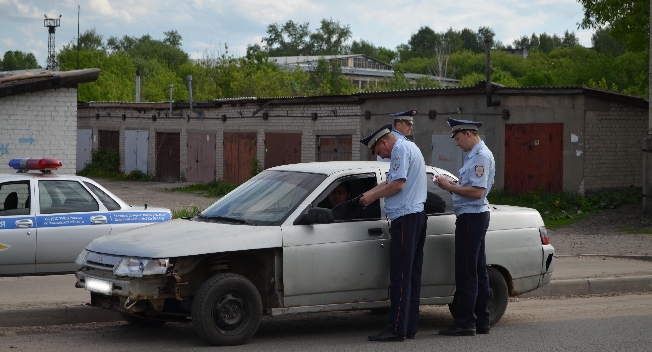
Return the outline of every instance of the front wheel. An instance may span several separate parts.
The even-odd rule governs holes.
[[[488,266],[487,271],[489,279],[490,293],[489,319],[491,326],[495,325],[502,317],[506,310],[509,299],[508,287],[503,276],[497,269]],[[457,294],[455,294],[453,302],[449,304],[449,310],[452,316],[456,318],[460,303]]]
[[[219,274],[210,278],[200,286],[193,301],[191,314],[194,327],[198,334],[213,344],[221,346],[228,345],[238,345],[243,344],[253,336],[259,325],[262,314],[262,304],[260,295],[256,287],[248,279],[236,274]]]

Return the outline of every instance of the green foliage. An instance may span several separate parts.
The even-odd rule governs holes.
[[[0,71],[9,71],[31,69],[36,68],[40,68],[34,54],[17,51],[8,51],[4,53],[2,60],[0,60]]]
[[[263,169],[261,162],[254,157],[251,157],[249,162],[250,168],[250,175],[251,177],[255,176],[264,170]]]
[[[219,180],[215,180],[208,183],[200,183],[182,187],[173,188],[169,191],[178,192],[189,193],[199,195],[210,198],[218,198],[223,196],[227,194],[238,186]]]
[[[201,211],[200,207],[195,206],[191,206],[193,207],[189,207],[179,210],[172,210],[172,214],[173,218],[177,219],[186,218],[191,218],[195,217],[197,213]]]
[[[523,194],[516,194],[503,190],[491,190],[488,199],[491,204],[502,204],[534,208],[540,213],[547,227],[553,228],[579,220],[589,215],[604,209],[612,209],[620,207],[627,204],[639,204],[642,199],[641,191],[631,187],[629,189],[621,191],[609,192],[602,192],[585,196],[574,193],[566,192],[551,192],[539,191]]]
[[[626,49],[626,43],[622,41],[613,38],[609,33],[608,28],[598,28],[592,36],[591,42],[592,40],[593,49],[599,53],[606,54],[614,56],[618,56],[624,54]]]
[[[586,29],[592,28],[596,29],[601,28],[606,28],[610,35],[616,39],[625,42],[629,51],[648,51],[650,42],[649,40],[650,26],[650,1],[642,0],[635,1],[629,0],[577,0],[584,6],[584,18],[580,24],[580,27]]]
[[[309,23],[307,22],[300,24],[290,20],[281,26],[277,23],[270,24],[267,29],[268,36],[262,39],[263,46],[263,50],[271,56],[285,56],[334,55],[345,54],[349,52],[349,46],[345,44],[351,37],[351,28],[347,25],[341,25],[339,21],[330,19],[321,19],[320,26],[313,34],[308,29]]]
[[[91,151],[91,161],[85,165],[83,169],[76,174],[81,176],[90,177],[111,178],[118,174],[119,162],[119,157],[118,152],[112,149],[107,150],[99,149],[95,149]]]

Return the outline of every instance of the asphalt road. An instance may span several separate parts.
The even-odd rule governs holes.
[[[223,348],[209,346],[197,337],[190,324],[170,323],[162,327],[149,329],[136,328],[122,322],[92,323],[43,326],[0,327],[0,351],[33,351],[37,350],[60,351],[204,351],[208,350],[261,351],[411,351],[415,350],[460,351],[499,351],[649,351],[652,341],[649,328],[652,323],[652,293],[646,293],[551,299],[516,299],[511,301],[503,319],[491,330],[491,334],[472,337],[446,337],[435,334],[437,329],[448,327],[453,322],[446,307],[430,306],[422,309],[419,332],[416,339],[398,343],[376,343],[367,341],[366,336],[377,333],[386,324],[386,315],[363,311],[293,315],[278,317],[265,317],[257,333],[246,345]]]

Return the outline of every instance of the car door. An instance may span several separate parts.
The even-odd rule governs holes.
[[[354,201],[350,201],[341,218],[330,224],[296,225],[283,227],[283,277],[285,306],[352,303],[387,300],[389,283],[389,222],[381,210],[382,202],[378,201],[361,211],[356,209]],[[351,184],[350,199],[377,185],[383,175],[374,173],[348,175],[335,180],[309,205],[315,207],[330,207],[327,196],[340,185],[346,183]]]
[[[79,267],[73,262],[83,249],[91,240],[110,233],[111,227],[109,214],[80,182],[76,180],[58,180],[38,180],[38,193],[39,199],[36,220],[38,228],[38,236],[36,246],[36,273],[68,271],[74,270]]]
[[[422,287],[421,291],[422,303],[428,299],[425,303],[447,303],[436,299],[440,297],[446,297],[445,301],[452,295],[455,283],[454,256],[454,242],[455,220],[451,198],[451,194],[437,186],[432,180],[434,173],[428,171],[428,195],[425,207],[428,218],[427,224],[426,239],[424,246],[424,257],[422,277]]]
[[[0,210],[0,275],[21,274],[33,274],[35,270],[35,257],[37,238],[37,231],[35,218],[31,211],[30,200],[32,191],[29,180],[0,183],[0,198],[3,202],[0,206],[3,210]]]

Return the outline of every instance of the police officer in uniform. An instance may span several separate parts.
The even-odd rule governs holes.
[[[390,114],[390,116],[394,117],[394,124],[392,132],[399,138],[407,139],[407,138],[411,133],[414,123],[413,118],[416,114],[418,110],[409,110],[407,111]],[[390,162],[389,158],[383,158],[377,155],[377,161],[381,161]]]
[[[391,124],[387,124],[360,141],[371,149],[372,153],[391,160],[387,180],[363,194],[359,201],[362,206],[367,206],[380,198],[385,198],[384,211],[391,221],[390,235],[391,234],[389,253],[390,257],[390,322],[381,333],[368,337],[373,341],[402,341],[406,338],[415,338],[418,325],[423,252],[426,230],[426,218],[424,207],[427,190],[427,182],[424,158],[417,145],[407,139],[399,138],[391,132]]]
[[[464,166],[460,169],[459,184],[453,183],[442,177],[437,177],[436,181],[441,188],[452,193],[452,201],[456,218],[455,241],[455,270],[456,294],[460,304],[452,328],[439,330],[439,334],[453,336],[473,336],[477,333],[488,334],[490,330],[489,314],[490,292],[488,275],[486,270],[485,237],[490,218],[487,196],[493,184],[495,173],[495,163],[493,155],[479,136],[478,130],[483,123],[456,119],[446,119],[452,130],[451,138],[455,139],[456,145],[469,154],[464,160]]]

